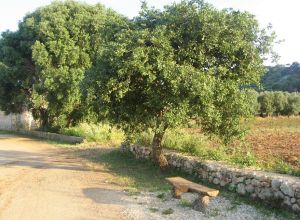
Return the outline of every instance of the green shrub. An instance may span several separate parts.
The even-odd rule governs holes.
[[[273,170],[279,173],[286,174],[292,174],[293,172],[293,167],[289,164],[281,160],[277,160],[274,164],[273,166]]]
[[[248,149],[242,150],[241,148],[237,148],[235,152],[232,156],[231,161],[235,164],[243,166],[253,166],[257,164],[257,161],[255,155]]]
[[[79,136],[84,138],[88,141],[91,142],[95,142],[103,144],[107,144],[118,145],[124,140],[124,136],[123,132],[107,124],[94,124],[82,123],[74,127],[61,129],[61,133],[63,134],[75,136]]]

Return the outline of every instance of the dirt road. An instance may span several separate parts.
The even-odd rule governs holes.
[[[83,166],[79,160],[47,143],[27,138],[10,135],[0,135],[0,220],[62,220],[119,219],[125,219],[122,214],[125,204],[122,199],[126,197],[121,188],[115,185],[107,183],[106,178],[110,174],[100,170],[94,171]]]

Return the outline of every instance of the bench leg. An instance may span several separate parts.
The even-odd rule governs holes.
[[[199,211],[205,213],[209,203],[210,198],[209,196],[205,196],[199,195],[199,198],[195,200],[193,204],[192,205],[193,209],[197,211]]]
[[[180,191],[178,188],[174,187],[173,186],[172,194],[174,198],[180,199],[182,194],[185,192]]]

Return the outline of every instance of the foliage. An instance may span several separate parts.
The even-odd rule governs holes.
[[[223,161],[243,167],[253,166],[257,165],[257,161],[256,157],[253,153],[249,147],[244,146],[231,146],[230,148],[220,145],[217,140],[214,140],[218,146],[213,146],[212,142],[203,135],[198,133],[194,133],[188,130],[184,129],[169,129],[165,134],[165,136],[162,142],[162,146],[167,149],[174,150],[189,155],[197,156],[201,159],[206,160],[210,160]],[[134,143],[138,145],[145,146],[151,146],[153,132],[148,131],[140,133],[133,138]]]
[[[264,70],[262,56],[269,53],[274,36],[265,30],[260,30],[258,24],[253,15],[246,12],[227,10],[220,11],[201,1],[182,1],[181,3],[169,5],[162,11],[150,9],[144,4],[139,16],[132,21],[130,28],[124,29],[117,34],[116,41],[107,43],[103,53],[99,54],[98,64],[88,73],[84,84],[91,86],[85,95],[89,98],[91,108],[100,118],[105,117],[111,122],[120,126],[124,129],[127,135],[150,128],[154,131],[153,148],[160,151],[160,144],[167,128],[172,128],[187,122],[191,117],[200,121],[203,131],[209,134],[218,134],[226,143],[233,137],[241,135],[240,119],[251,116],[251,109],[246,95],[240,89],[259,82],[260,77]],[[161,155],[159,151],[157,155]]]
[[[7,112],[19,112],[26,108],[32,110],[35,117],[41,120],[43,127],[67,127],[75,123],[78,118],[82,116],[80,83],[84,76],[86,70],[90,68],[94,62],[98,53],[101,49],[103,42],[109,39],[116,28],[110,25],[114,22],[122,24],[126,24],[126,20],[114,12],[106,9],[99,4],[93,6],[87,4],[70,1],[62,2],[57,1],[47,6],[40,8],[26,16],[19,24],[19,29],[15,32],[4,32],[0,41],[0,60],[5,66],[1,65],[0,70],[0,107]]]
[[[279,92],[263,92],[258,95],[257,100],[259,108],[257,112],[257,114],[261,115],[262,116],[267,116],[276,115],[274,116],[284,115],[289,116],[294,115],[298,115],[300,112],[300,94],[298,93],[293,93],[281,92],[277,91]]]
[[[97,143],[113,145],[117,146],[121,144],[121,143],[124,139],[124,133],[119,130],[107,124],[95,124],[81,123],[76,126],[69,128],[63,128],[61,131],[62,134],[84,137],[87,141],[92,142],[97,142]]]
[[[290,65],[277,65],[272,67],[268,67],[268,69],[265,75],[263,76],[262,81],[263,88],[266,90],[294,92],[299,92],[300,90],[300,64],[297,62],[295,62]]]

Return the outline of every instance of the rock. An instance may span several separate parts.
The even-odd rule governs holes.
[[[300,199],[299,200],[298,198],[297,203],[300,207]]]
[[[300,199],[300,191],[296,191],[295,194],[295,198]]]
[[[218,178],[214,178],[213,183],[217,185],[219,185],[220,181],[220,179]]]
[[[215,178],[216,177],[220,179],[222,176],[220,172],[216,172],[215,174]]]
[[[272,189],[276,190],[276,191],[280,190],[280,187],[283,181],[279,179],[273,179],[271,183]]]
[[[299,205],[295,204],[292,206],[292,210],[296,212],[299,212],[300,210],[300,209]]]
[[[209,176],[208,181],[211,182],[213,181],[213,177],[211,176]]]
[[[296,203],[296,199],[295,198],[291,198],[291,203]]]
[[[236,189],[237,193],[238,193],[242,195],[245,195],[246,194],[245,185],[241,183],[240,182],[237,186],[237,191]]]
[[[254,186],[260,186],[260,181],[256,179],[252,179],[251,184]]]
[[[204,197],[200,197],[196,200],[194,202],[192,205],[192,206],[194,210],[199,211],[205,213],[206,213],[209,202],[210,197],[208,196],[202,196]]]
[[[220,185],[221,187],[222,185],[222,187],[226,185],[228,183],[224,180],[221,180]]]
[[[271,189],[269,188],[262,188],[261,192],[258,194],[258,197],[263,200],[265,200],[271,198],[273,194],[272,193]]]
[[[203,179],[207,179],[208,177],[208,172],[204,171],[202,173],[202,177]]]
[[[286,181],[282,183],[280,187],[280,190],[286,195],[291,196],[289,197],[294,197],[294,192],[292,188],[288,183],[288,181],[287,183]]]
[[[270,187],[272,185],[268,182],[262,182],[259,184],[263,187]]]
[[[254,191],[254,187],[250,184],[248,186],[247,184],[245,188],[246,192],[251,193],[255,192]]]
[[[185,170],[190,170],[192,167],[191,163],[188,161],[186,161],[184,165],[184,167],[187,169]]]
[[[249,196],[253,199],[256,199],[257,198],[257,194],[255,193],[253,193]]]
[[[251,179],[246,179],[245,182],[245,184],[248,184],[246,185],[251,184]]]
[[[260,193],[261,189],[260,187],[255,187],[255,193],[258,194]]]
[[[234,177],[232,181],[232,182],[236,184],[239,183],[243,183],[245,178],[246,177],[237,177],[239,178],[235,177]]]
[[[274,193],[274,197],[278,199],[284,199],[285,196],[284,195],[281,191],[277,191]]]
[[[286,196],[284,198],[283,205],[290,207],[291,207],[291,204],[290,197]]]

